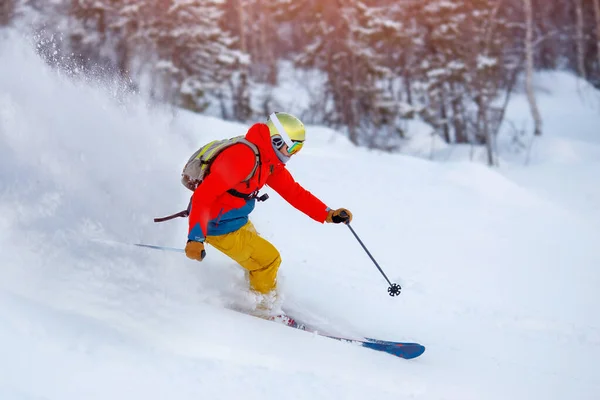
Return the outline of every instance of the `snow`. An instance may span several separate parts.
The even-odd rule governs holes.
[[[589,83],[565,73],[557,72],[545,72],[537,75],[534,83],[543,120],[543,139],[532,137],[533,125],[525,95],[519,93],[508,106],[507,115],[512,124],[505,126],[505,131],[512,131],[511,126],[515,126],[524,131],[522,138],[529,150],[524,152],[510,152],[508,142],[500,143],[500,150],[505,163],[504,173],[519,184],[530,187],[533,191],[574,212],[600,227],[600,186],[597,181],[600,168],[600,91],[594,89]],[[519,168],[521,164],[526,164],[528,168]]]
[[[0,399],[41,399],[264,399],[508,399],[597,399],[600,395],[597,367],[600,356],[600,268],[598,190],[598,114],[575,92],[564,75],[541,76],[540,88],[553,82],[546,93],[540,89],[540,105],[546,121],[544,137],[536,139],[527,167],[521,153],[503,161],[499,170],[456,156],[453,162],[435,162],[412,156],[387,154],[354,147],[346,138],[325,127],[309,126],[309,142],[288,166],[298,181],[333,207],[348,207],[354,214],[353,226],[392,281],[402,284],[404,292],[397,298],[388,297],[385,282],[345,226],[318,224],[298,212],[269,190],[270,199],[253,213],[253,221],[261,233],[279,248],[284,258],[279,277],[288,308],[327,329],[390,340],[417,341],[428,347],[424,355],[410,362],[236,313],[224,307],[243,300],[243,273],[228,259],[209,246],[207,259],[201,265],[178,254],[129,246],[136,242],[183,247],[187,231],[184,219],[155,225],[151,219],[184,209],[190,193],[179,183],[180,169],[197,146],[211,139],[242,134],[247,127],[219,119],[146,107],[140,99],[114,101],[104,88],[69,81],[48,68],[31,53],[25,43],[13,36],[0,42],[0,210]],[[526,110],[518,97],[508,112],[518,127],[528,123]]]
[[[477,57],[477,68],[480,69],[484,69],[490,67],[494,67],[497,63],[497,59],[492,58],[484,55],[479,54]]]

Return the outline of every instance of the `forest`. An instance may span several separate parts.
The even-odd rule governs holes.
[[[287,62],[297,69],[317,72],[323,83],[300,113],[305,122],[329,126],[344,131],[354,144],[393,151],[398,140],[406,136],[405,122],[416,118],[431,126],[433,132],[449,144],[464,143],[485,146],[490,150],[490,164],[494,136],[498,134],[510,96],[517,91],[527,92],[535,126],[533,134],[543,136],[543,125],[537,110],[532,75],[539,70],[567,70],[600,88],[600,0],[193,0],[2,0],[0,7],[0,28],[15,27],[29,31],[38,51],[47,62],[75,76],[91,76],[120,84],[123,90],[144,93],[150,100],[201,113],[212,107],[220,118],[244,122],[260,119],[279,106],[271,91],[279,84],[281,66]]]

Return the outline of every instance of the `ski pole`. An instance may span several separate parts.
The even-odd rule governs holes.
[[[384,272],[362,241],[351,226],[350,223],[346,223],[346,224],[352,233],[375,265],[386,280],[390,286],[389,286],[387,290],[390,296],[396,296],[400,294],[401,290],[401,286],[396,283],[392,283],[388,278]],[[344,210],[339,215],[343,217],[347,217],[348,215]]]
[[[185,251],[184,249],[169,247],[160,246],[136,243],[132,245],[159,250],[177,252],[184,253]]]
[[[97,239],[92,239],[92,241],[100,243],[109,245],[130,246],[134,246],[153,249],[158,250],[184,253],[185,251],[184,249],[178,248],[161,246],[148,244],[138,243],[126,243],[117,241]]]

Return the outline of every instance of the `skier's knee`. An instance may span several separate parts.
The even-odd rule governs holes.
[[[278,270],[281,263],[281,258],[279,252],[276,252],[274,258],[267,264],[256,270],[250,272],[250,282],[253,289],[261,293],[268,293],[276,288],[276,283]]]

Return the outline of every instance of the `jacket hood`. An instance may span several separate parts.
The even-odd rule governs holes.
[[[267,125],[263,123],[257,123],[252,126],[247,133],[245,138],[257,146],[261,155],[263,162],[274,164],[276,164],[280,162],[276,154],[271,142],[271,138],[269,129]]]

